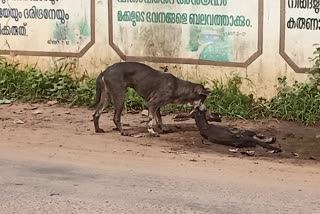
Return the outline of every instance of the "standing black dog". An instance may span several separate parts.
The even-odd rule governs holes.
[[[159,136],[159,134],[153,130],[153,126],[156,125],[164,132],[168,132],[170,130],[162,122],[160,111],[160,107],[172,103],[180,104],[187,103],[199,104],[205,100],[208,94],[208,91],[203,85],[180,79],[169,73],[158,71],[144,64],[135,62],[124,62],[114,64],[109,67],[96,78],[96,101],[94,105],[98,105],[93,116],[95,131],[99,133],[104,132],[99,126],[99,119],[104,109],[111,102],[114,104],[115,110],[113,121],[122,135],[128,135],[128,133],[123,130],[121,123],[121,114],[124,106],[126,89],[128,87],[132,88],[143,98],[147,101],[148,112],[149,112],[147,125],[148,131],[152,136]]]
[[[191,113],[193,118],[194,118],[198,129],[199,129],[201,136],[209,141],[209,142],[229,146],[240,148],[245,147],[256,147],[257,144],[265,148],[272,150],[276,152],[281,152],[281,149],[275,147],[270,145],[275,142],[276,138],[270,137],[258,136],[255,132],[247,130],[233,132],[227,128],[213,124],[209,124],[206,111],[204,104],[196,107],[194,111]]]

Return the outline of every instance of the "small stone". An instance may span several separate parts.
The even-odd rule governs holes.
[[[297,157],[297,158],[301,156],[297,153],[293,153],[295,152],[291,153],[295,156],[293,157]]]
[[[143,110],[141,113],[142,116],[148,116],[148,110]]]
[[[237,153],[239,151],[238,147],[237,149],[229,149],[229,151],[233,153]]]
[[[255,155],[255,151],[243,151],[245,152],[241,152],[241,154],[249,156],[254,156]]]
[[[32,106],[24,108],[24,110],[35,110],[39,108],[39,106]]]
[[[14,124],[24,124],[25,122],[19,119],[15,119],[17,120],[14,120]]]
[[[26,113],[22,110],[18,110],[20,111],[13,111],[14,114],[22,114]]]
[[[37,115],[42,114],[42,111],[40,110],[36,110],[32,112],[33,115]]]
[[[58,101],[54,100],[56,101],[49,101],[48,100],[47,105],[52,106],[58,104]]]

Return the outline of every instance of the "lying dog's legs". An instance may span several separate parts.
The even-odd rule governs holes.
[[[263,135],[259,134],[260,135],[255,135],[254,138],[256,138],[256,139],[269,144],[272,144],[276,142],[276,138],[274,137],[267,137]]]
[[[255,145],[257,144],[264,148],[271,150],[273,150],[277,152],[281,152],[282,150],[273,146],[269,145],[271,142],[275,140],[274,138],[270,138],[266,139],[263,140],[255,136],[251,137],[245,136],[241,136],[243,137],[240,137],[239,141],[235,143],[235,146],[239,148],[242,147],[254,147],[251,145]]]
[[[272,137],[267,137],[263,135],[258,135],[256,132],[248,130],[242,130],[244,131],[240,131],[240,134],[244,136],[251,137],[252,137],[261,142],[267,143],[270,144],[274,143],[276,140],[276,138]]]
[[[248,137],[242,137],[231,139],[226,140],[222,138],[220,139],[215,138],[217,137],[209,137],[208,140],[209,142],[218,144],[227,146],[231,146],[239,148],[248,147],[256,147],[256,143],[254,142],[252,138]]]
[[[240,148],[249,147],[247,148],[252,147],[256,147],[256,143],[253,138],[249,137],[240,137],[239,139],[233,142],[232,143],[234,147]]]
[[[104,133],[105,131],[99,127],[99,120],[101,115],[103,111],[108,105],[110,101],[110,96],[108,92],[108,90],[106,86],[104,81],[102,80],[100,87],[102,88],[101,94],[100,96],[98,105],[96,110],[94,114],[93,115],[93,120],[96,134],[97,133]]]
[[[260,139],[259,137],[255,136],[252,138],[257,142],[255,143],[263,147],[264,148],[276,151],[276,152],[280,152],[282,151],[281,149],[270,145],[270,144],[275,142],[275,138],[269,137],[271,138]]]

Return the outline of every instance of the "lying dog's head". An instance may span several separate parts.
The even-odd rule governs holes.
[[[208,111],[205,106],[204,104],[200,103],[198,103],[198,104],[190,114],[192,118],[194,118],[196,113],[204,113],[207,121],[210,122],[222,122],[222,115],[220,113],[212,112]]]
[[[193,109],[195,110],[206,111],[206,108],[204,104],[202,99],[200,99],[193,102]]]

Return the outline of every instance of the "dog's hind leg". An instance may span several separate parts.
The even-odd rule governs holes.
[[[110,96],[108,92],[108,90],[104,81],[102,81],[101,86],[102,88],[100,96],[100,101],[99,99],[98,105],[94,114],[93,115],[93,119],[95,131],[97,133],[104,133],[105,131],[99,127],[99,120],[101,115],[103,111],[108,105],[110,101]]]
[[[125,91],[122,89],[125,88],[121,86],[121,88],[119,85],[119,88],[112,88],[113,92],[117,91],[116,96],[117,97],[113,97],[113,101],[115,110],[114,114],[113,121],[116,126],[118,131],[120,131],[121,135],[125,136],[129,136],[129,134],[127,131],[123,130],[121,122],[121,115],[124,107],[125,99]],[[115,95],[115,93],[111,93],[114,95]],[[118,87],[117,85],[116,87]]]
[[[235,141],[235,146],[239,148],[244,147],[256,147],[256,145],[260,145],[262,147],[270,150],[274,150],[276,152],[281,152],[282,150],[273,146],[272,146],[255,136],[251,137],[246,136],[242,136],[236,143]]]
[[[274,140],[276,139],[271,137],[267,139],[261,139],[255,136],[252,138],[255,140],[256,144],[257,144],[263,147],[264,148],[271,150],[274,150],[276,152],[281,152],[283,151],[279,148],[275,147],[271,145],[270,144],[270,143],[276,141]]]

